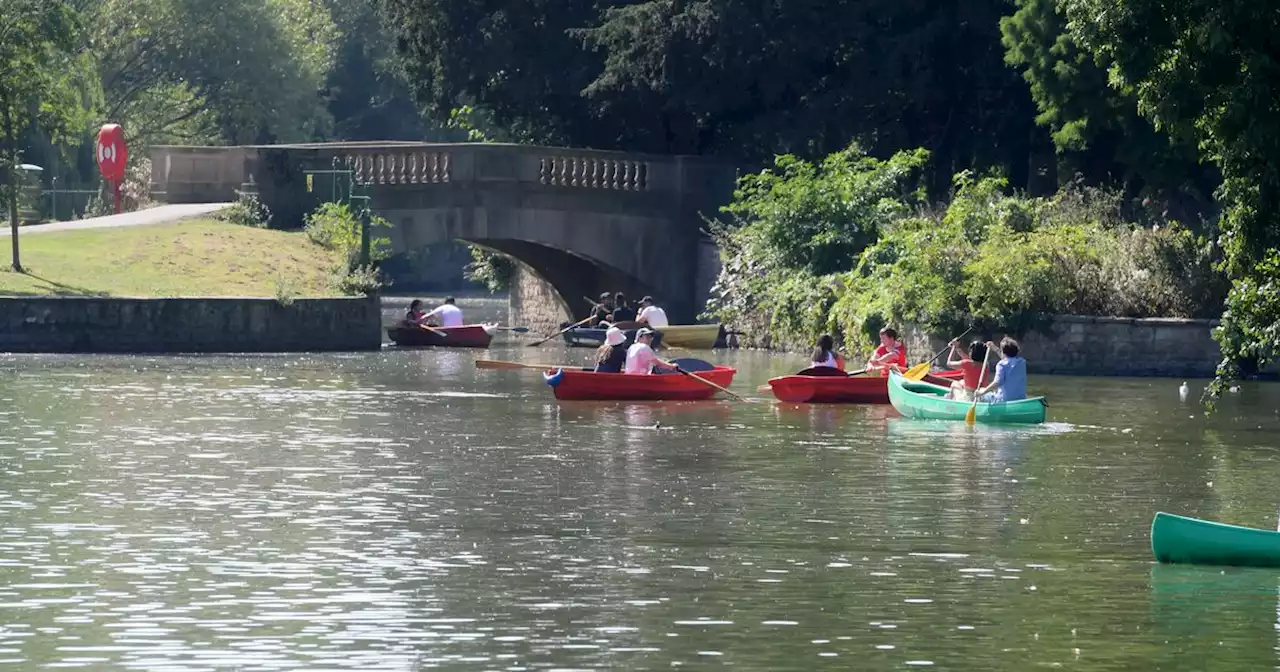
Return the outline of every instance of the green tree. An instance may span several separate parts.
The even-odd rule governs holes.
[[[142,146],[155,142],[254,142],[307,140],[322,135],[330,124],[320,94],[334,57],[338,33],[327,7],[319,0],[225,0],[214,9],[204,0],[105,0],[97,3],[81,0],[87,20],[94,26],[93,40],[107,102],[106,118],[123,124],[133,141]]]
[[[1205,207],[1215,184],[1213,171],[1201,165],[1195,144],[1175,141],[1138,113],[1138,100],[1132,91],[1113,88],[1108,83],[1107,62],[1079,46],[1067,28],[1067,19],[1054,0],[1018,0],[1016,12],[1000,21],[1007,62],[1022,71],[1038,109],[1037,123],[1048,127],[1066,173],[1080,173],[1093,182],[1114,182],[1124,186],[1129,194],[1148,192],[1167,198],[1179,190]]]
[[[325,98],[328,111],[333,120],[332,136],[344,140],[422,140],[429,132],[414,101],[406,77],[394,53],[395,35],[378,10],[376,0],[337,1],[328,0],[329,8],[340,35],[334,62],[328,73],[325,84]]]
[[[1223,241],[1234,282],[1220,328],[1215,333],[1225,356],[1210,393],[1219,393],[1228,381],[1240,374],[1238,362],[1268,363],[1280,353],[1280,303],[1269,297],[1280,280],[1280,226],[1280,172],[1276,159],[1280,152],[1280,67],[1274,44],[1280,28],[1280,14],[1272,4],[1243,0],[1186,0],[1173,11],[1160,0],[1065,0],[1071,34],[1110,66],[1111,82],[1120,89],[1135,92],[1141,113],[1174,137],[1197,143],[1220,168],[1224,179],[1217,195],[1224,206]]]
[[[475,0],[385,0],[400,31],[402,49],[422,100],[439,120],[462,101],[490,111],[497,123],[537,141],[646,152],[719,155],[764,163],[783,152],[811,158],[840,150],[858,136],[872,153],[884,157],[904,148],[926,146],[933,156],[931,183],[944,193],[955,170],[972,166],[1005,168],[1016,185],[1027,181],[1029,151],[1036,133],[1033,105],[1024,83],[1004,64],[998,22],[1006,7],[1002,0],[921,4],[890,1],[761,3],[748,0],[650,0],[642,2]]]
[[[96,82],[84,76],[87,71],[82,28],[74,8],[62,0],[0,0],[0,124],[4,142],[3,163],[11,237],[13,270],[22,272],[19,248],[17,202],[19,194],[16,169],[21,159],[20,136],[32,124],[58,140],[86,128]]]

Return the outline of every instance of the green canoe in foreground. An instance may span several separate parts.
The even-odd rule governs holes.
[[[1261,567],[1280,567],[1280,532],[1239,526],[1159,512],[1154,517],[1151,528],[1151,544],[1156,560],[1163,563],[1175,563]]]
[[[948,389],[931,383],[910,381],[896,372],[890,372],[888,384],[890,402],[897,411],[906,417],[922,419],[963,420],[972,403],[945,399]],[[976,422],[987,424],[1003,424],[1008,423],[1031,424],[1044,422],[1046,417],[1046,404],[1043,396],[1010,402],[990,403],[978,403],[976,409]]]

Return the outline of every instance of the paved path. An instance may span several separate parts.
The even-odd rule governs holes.
[[[162,205],[139,211],[86,219],[25,226],[20,229],[20,236],[37,233],[72,230],[138,226],[165,223],[207,215],[228,207],[232,203],[211,203],[209,204],[180,204]],[[0,236],[10,236],[10,230],[6,216],[0,226]]]

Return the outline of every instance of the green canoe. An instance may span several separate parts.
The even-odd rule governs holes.
[[[1154,517],[1151,528],[1151,547],[1157,561],[1165,563],[1266,567],[1280,567],[1280,532],[1239,526],[1159,512]]]
[[[889,398],[893,407],[905,417],[923,419],[938,419],[963,421],[972,403],[945,399],[948,389],[931,383],[910,381],[896,372],[890,372],[888,384]],[[1008,423],[1031,424],[1044,422],[1046,415],[1046,403],[1042,396],[1012,402],[978,403],[976,409],[976,421],[985,424],[1001,424]]]

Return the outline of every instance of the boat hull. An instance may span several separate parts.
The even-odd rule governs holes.
[[[789,403],[875,404],[889,404],[888,377],[872,375],[839,376],[787,375],[768,380],[772,392],[778,400]],[[936,373],[926,377],[941,385],[949,385],[951,381],[963,378],[963,371],[956,370]]]
[[[1156,560],[1162,563],[1175,563],[1253,567],[1280,567],[1280,532],[1232,525],[1161,512],[1157,512],[1151,525],[1151,547]]]
[[[701,400],[713,398],[718,392],[715,388],[678,373],[669,373],[645,375],[602,373],[573,369],[560,369],[543,375],[558,400],[619,400],[624,401],[657,400]],[[697,372],[697,376],[723,387],[730,385],[736,372],[734,368],[717,366],[713,370]]]
[[[562,337],[567,345],[575,347],[599,347],[605,343],[605,329],[579,327],[566,331]],[[623,343],[623,347],[628,347],[633,344],[637,329],[624,330],[627,340]],[[661,347],[663,340],[663,332],[656,332],[651,343],[651,347],[657,348]]]
[[[943,398],[948,388],[926,382],[915,382],[907,380],[900,374],[893,372],[889,374],[888,387],[890,402],[899,413],[908,418],[963,421],[969,409],[974,406],[971,402],[951,400]],[[1031,424],[1044,423],[1046,416],[1046,404],[1043,397],[1034,397],[1018,401],[976,404],[976,422],[986,424]]]
[[[495,325],[465,325],[457,327],[432,327],[437,333],[418,327],[401,326],[387,328],[388,337],[398,346],[415,347],[464,347],[487,348],[497,330]]]
[[[663,335],[665,344],[670,347],[678,347],[688,349],[714,349],[723,331],[720,323],[715,324],[672,325],[658,329]]]

